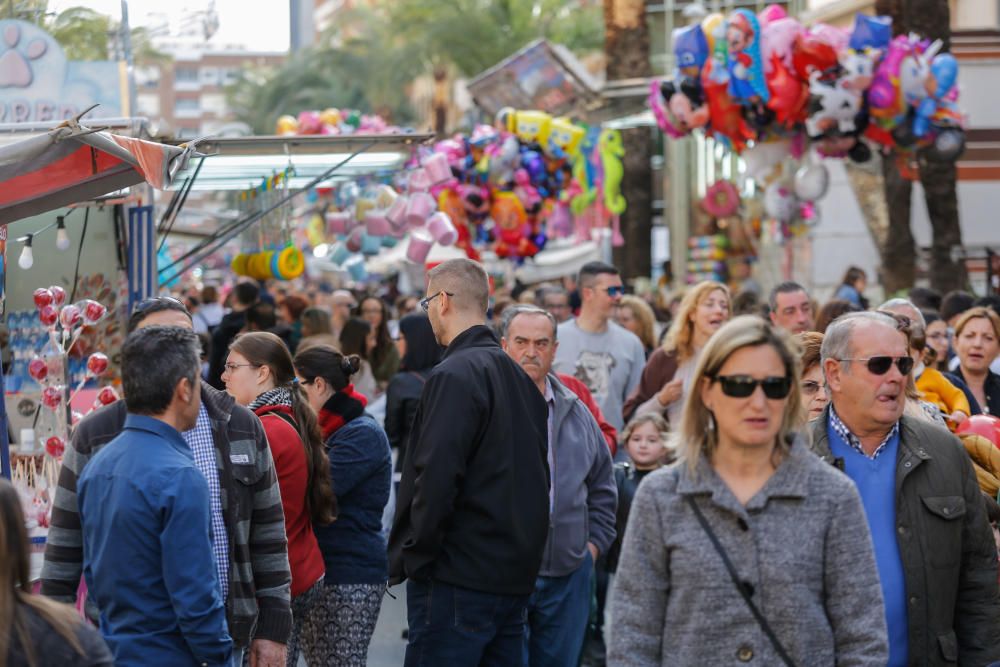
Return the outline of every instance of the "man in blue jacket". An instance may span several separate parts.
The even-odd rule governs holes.
[[[128,413],[122,433],[101,450],[84,470],[77,487],[84,552],[84,576],[100,610],[100,627],[119,667],[158,665],[228,665],[233,654],[210,537],[209,488],[180,432],[194,428],[200,406],[200,357],[198,337],[191,331],[175,327],[150,327],[137,330],[126,339],[122,353],[122,376]]]
[[[541,567],[528,607],[524,664],[528,667],[576,667],[579,662],[590,611],[591,576],[595,562],[614,542],[617,493],[611,457],[597,422],[583,403],[550,372],[558,345],[556,320],[551,314],[534,306],[518,305],[504,310],[502,325],[502,346],[534,382],[548,405],[548,459],[551,481],[549,530]]]

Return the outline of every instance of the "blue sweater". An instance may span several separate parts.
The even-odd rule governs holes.
[[[91,594],[101,611],[100,628],[118,667],[141,666],[228,665],[232,649],[210,537],[209,492],[206,480],[195,465],[192,453],[179,432],[163,422],[149,417],[128,414],[122,433],[94,456],[81,475],[77,487],[84,552],[84,574]]]
[[[333,490],[338,502],[338,519],[328,526],[313,526],[326,566],[325,583],[329,585],[344,584],[385,584],[388,578],[387,544],[382,532],[382,514],[388,501],[392,470],[389,444],[385,432],[371,416],[365,414],[337,429],[327,440]]]
[[[889,667],[903,666],[907,665],[908,643],[908,625],[904,571],[896,535],[896,498],[895,489],[897,457],[900,444],[900,437],[898,431],[875,460],[868,458],[848,444],[828,422],[827,431],[831,453],[836,457],[844,460],[845,472],[855,483],[860,494],[870,528],[884,601],[889,643]]]

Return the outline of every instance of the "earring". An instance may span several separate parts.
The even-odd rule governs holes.
[[[714,432],[715,428],[715,421],[713,413],[709,412],[708,414],[707,427],[707,431]]]

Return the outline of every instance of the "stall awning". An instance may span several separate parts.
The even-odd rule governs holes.
[[[194,145],[171,146],[122,136],[86,127],[71,119],[45,133],[0,146],[0,225],[72,204],[89,200],[145,181],[159,189],[166,189],[194,152]]]

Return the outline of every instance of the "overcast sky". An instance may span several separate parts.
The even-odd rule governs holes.
[[[256,51],[287,51],[289,46],[289,3],[283,0],[249,3],[245,0],[215,0],[216,10],[219,20],[219,29],[210,43],[217,46],[235,44]],[[128,5],[131,26],[157,27],[168,21],[175,24],[203,9],[208,2],[191,3],[156,0],[129,0]],[[84,6],[119,19],[121,14],[121,0],[49,0],[50,11],[58,12],[70,7]]]

